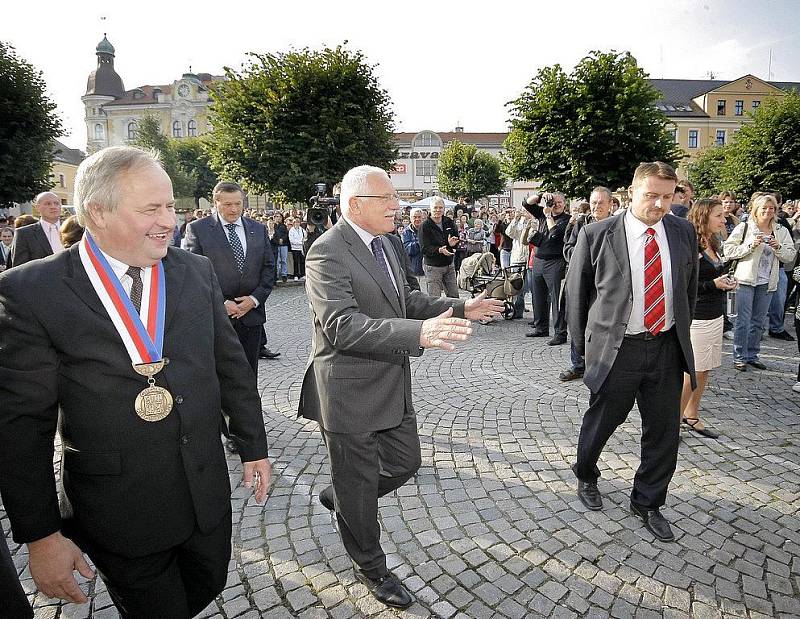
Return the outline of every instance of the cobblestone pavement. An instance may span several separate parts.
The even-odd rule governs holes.
[[[658,543],[627,510],[629,490],[639,459],[640,421],[635,412],[611,439],[600,462],[605,509],[589,513],[576,498],[571,465],[588,392],[580,382],[560,384],[556,374],[567,365],[568,346],[548,347],[542,339],[524,339],[525,321],[501,321],[485,327],[477,325],[474,337],[452,354],[432,350],[413,362],[415,399],[422,445],[422,466],[416,479],[381,501],[383,541],[391,566],[419,600],[405,612],[388,611],[356,581],[329,512],[320,505],[315,495],[329,483],[329,472],[317,425],[295,418],[300,382],[309,346],[309,321],[302,287],[289,285],[276,289],[268,304],[272,348],[283,352],[278,361],[261,361],[260,380],[265,422],[277,481],[265,506],[258,506],[239,485],[240,464],[232,456],[228,461],[233,485],[234,549],[226,591],[201,617],[512,617],[800,617],[800,396],[791,391],[798,360],[796,344],[767,339],[761,353],[770,370],[739,373],[732,370],[730,341],[725,341],[724,367],[714,372],[703,404],[705,421],[724,434],[718,442],[683,433],[678,466],[664,512],[676,531],[677,543]],[[36,617],[117,617],[101,582],[89,583],[91,604],[59,607],[35,593],[24,549],[10,543],[24,584],[36,607]]]

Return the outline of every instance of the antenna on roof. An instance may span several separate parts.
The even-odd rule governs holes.
[[[716,75],[713,70],[709,70],[706,74],[709,80],[714,80],[716,79]]]

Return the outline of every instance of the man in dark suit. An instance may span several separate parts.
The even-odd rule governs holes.
[[[219,435],[220,409],[226,412],[241,455],[245,487],[256,487],[256,500],[263,501],[271,473],[259,398],[252,375],[223,306],[223,297],[209,260],[169,246],[175,222],[173,190],[169,177],[149,154],[133,147],[110,147],[82,161],[74,183],[77,214],[86,231],[82,242],[57,255],[10,269],[0,275],[0,423],[0,490],[16,542],[28,544],[31,575],[42,594],[78,603],[87,602],[72,573],[77,568],[86,578],[93,575],[82,554],[89,554],[123,618],[187,618],[201,611],[225,586],[230,550],[231,516],[229,474]],[[63,447],[60,487],[58,494],[52,461],[57,422]]]
[[[23,226],[16,230],[12,247],[11,266],[17,266],[32,260],[43,258],[63,250],[63,245],[60,238],[59,221],[61,210],[61,201],[55,193],[45,192],[38,195],[34,202],[40,214],[40,222]]]
[[[470,300],[431,297],[408,288],[400,256],[402,248],[382,236],[394,232],[394,217],[399,207],[398,196],[385,170],[361,165],[345,174],[341,191],[342,219],[314,243],[308,254],[306,289],[311,306],[313,325],[312,348],[301,391],[298,415],[318,421],[327,447],[333,483],[319,494],[322,505],[335,511],[343,543],[354,564],[357,578],[384,604],[404,609],[414,600],[388,568],[381,545],[377,511],[378,498],[401,487],[420,467],[420,447],[411,395],[410,356],[420,356],[425,348],[454,349],[452,342],[464,340],[472,332],[468,321],[500,314],[503,302],[486,299],[483,294]]]
[[[240,185],[230,182],[219,182],[213,190],[213,200],[216,211],[212,216],[193,221],[186,228],[184,246],[189,252],[206,256],[212,263],[225,299],[225,309],[238,336],[253,372],[257,374],[259,353],[264,325],[266,318],[264,304],[273,287],[275,278],[274,258],[267,230],[263,224],[242,215],[244,195]]]
[[[676,466],[679,440],[680,399],[684,372],[689,373],[694,387],[695,379],[689,330],[696,297],[698,266],[697,240],[693,225],[678,217],[667,217],[678,177],[667,163],[642,163],[634,173],[630,207],[623,216],[609,218],[584,227],[578,236],[567,277],[568,321],[578,354],[585,354],[586,367],[584,381],[591,391],[589,407],[584,416],[577,451],[577,461],[573,469],[578,479],[578,497],[590,510],[601,510],[602,500],[597,484],[600,473],[597,463],[603,448],[615,429],[624,421],[636,401],[643,421],[641,463],[635,477],[631,497],[631,510],[660,541],[675,539],[668,522],[660,513]]]

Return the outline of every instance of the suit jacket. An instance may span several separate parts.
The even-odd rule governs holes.
[[[192,253],[203,255],[210,259],[222,289],[224,300],[231,300],[237,297],[253,295],[258,301],[259,305],[239,319],[244,326],[261,326],[266,321],[264,304],[274,285],[275,278],[274,257],[266,226],[250,218],[242,217],[247,242],[243,272],[239,272],[224,224],[220,222],[218,214],[193,221],[187,226],[185,236],[185,249]]]
[[[52,248],[41,224],[38,222],[18,228],[15,232],[12,248],[11,266],[17,266],[30,261],[46,257],[53,254]]]
[[[142,421],[134,412],[134,400],[148,382],[132,369],[130,357],[85,272],[76,245],[64,252],[0,273],[0,490],[17,543],[35,541],[62,528],[59,500],[65,517],[64,530],[77,530],[95,544],[124,556],[140,556],[168,549],[187,539],[196,525],[209,532],[229,513],[230,497],[228,470],[219,432],[221,408],[230,416],[230,425],[245,462],[267,457],[260,399],[241,346],[224,309],[222,295],[209,260],[171,247],[164,261],[166,292],[164,355],[169,362],[154,380],[169,390],[175,400],[172,412],[161,422]],[[58,496],[53,468],[53,441],[58,420],[63,446],[62,487]]]
[[[568,323],[577,351],[586,357],[585,383],[594,394],[599,391],[611,370],[622,342],[633,306],[632,280],[624,222],[626,216],[612,217],[582,228],[572,255],[566,281]],[[693,354],[689,334],[696,299],[698,274],[698,257],[696,233],[692,224],[681,218],[668,215],[662,219],[669,247],[672,278],[673,310],[676,332],[682,353],[684,370],[691,375],[693,387],[695,383]]]
[[[300,394],[299,415],[319,422],[329,432],[354,433],[382,430],[399,425],[406,409],[413,412],[409,357],[422,355],[419,343],[422,320],[436,316],[452,306],[456,315],[463,316],[464,300],[432,297],[409,288],[395,245],[382,236],[384,252],[400,291],[399,296],[380,268],[372,253],[345,219],[341,219],[311,247],[306,262],[306,290],[310,302],[313,327],[311,350]]]

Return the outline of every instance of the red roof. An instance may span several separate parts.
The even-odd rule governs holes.
[[[501,145],[509,134],[505,132],[434,132],[445,143],[455,140],[471,144],[496,144]],[[421,132],[401,132],[393,134],[396,142],[403,143],[411,143],[414,137]]]

